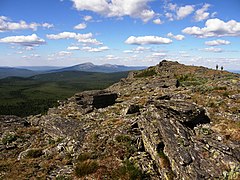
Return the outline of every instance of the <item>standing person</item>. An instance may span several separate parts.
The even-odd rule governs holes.
[[[223,71],[223,66],[221,66],[221,71]]]
[[[216,66],[216,70],[218,70],[218,63]]]

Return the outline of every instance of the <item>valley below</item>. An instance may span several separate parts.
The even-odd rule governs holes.
[[[0,115],[16,115],[22,117],[44,113],[46,113],[49,108],[57,105],[57,100],[63,100],[73,95],[78,92],[86,90],[98,89],[102,89],[106,88],[112,84],[118,82],[121,78],[125,78],[129,72],[110,72],[112,73],[96,72],[74,71],[66,70],[68,71],[50,72],[40,72],[43,74],[40,74],[28,77],[20,77],[14,76],[6,77],[0,80]],[[20,75],[18,73],[14,75]]]

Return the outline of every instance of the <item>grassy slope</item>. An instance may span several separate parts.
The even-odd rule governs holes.
[[[62,100],[73,95],[77,92],[94,89],[103,89],[116,82],[127,75],[127,72],[112,73],[108,74],[103,73],[83,72],[72,71],[70,72],[66,72],[52,73],[33,76],[29,78],[10,77],[0,80],[0,114],[10,114],[17,115],[22,117],[34,114],[37,114],[46,112],[48,108],[57,105],[57,100]]]

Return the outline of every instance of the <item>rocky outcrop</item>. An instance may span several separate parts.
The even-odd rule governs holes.
[[[93,91],[86,91],[77,94],[66,102],[62,102],[60,107],[57,109],[52,109],[48,115],[30,119],[31,123],[37,125],[42,126],[46,133],[47,133],[53,137],[57,138],[61,137],[62,138],[75,138],[80,139],[84,137],[84,126],[86,122],[81,122],[77,120],[75,114],[69,114],[65,117],[59,116],[58,111],[63,109],[67,109],[64,104],[69,104],[74,105],[74,111],[80,116],[91,112],[95,109],[104,108],[114,104],[118,94],[107,91],[101,90],[95,90]]]
[[[59,102],[59,107],[51,108],[46,115],[31,116],[24,119],[13,116],[0,116],[1,138],[0,147],[1,151],[0,158],[0,179],[26,178],[33,179],[84,179],[199,179],[240,179],[240,147],[239,108],[240,104],[239,97],[239,75],[226,72],[212,70],[202,67],[186,66],[176,62],[162,61],[157,65],[142,71],[131,72],[128,77],[104,90],[87,91],[79,93],[65,101]]]
[[[91,106],[94,108],[104,108],[106,107],[114,104],[116,99],[117,99],[117,94],[115,93],[110,92],[106,91],[100,91],[96,90],[94,91],[84,91],[86,92],[76,94],[75,97],[76,102],[84,108],[88,107],[86,106]]]
[[[1,115],[0,118],[0,134],[1,136],[3,132],[10,131],[14,131],[18,129],[18,128],[25,127],[29,125],[30,125],[25,119],[17,117],[18,116],[14,116],[8,115],[10,116],[5,116]]]
[[[194,104],[182,101],[173,101],[171,100],[167,101],[157,101],[147,106],[142,115],[143,115],[139,122],[139,126],[141,130],[144,146],[146,150],[156,162],[161,177],[180,179],[224,179],[227,173],[231,172],[233,176],[237,176],[239,167],[239,159],[234,152],[235,151],[240,148],[239,144],[237,145],[229,141],[224,144],[223,139],[218,139],[219,135],[210,131],[209,125],[210,121],[204,109],[198,107]],[[226,167],[229,167],[229,172],[226,171]]]

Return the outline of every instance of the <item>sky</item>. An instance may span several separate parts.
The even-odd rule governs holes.
[[[155,65],[164,59],[175,61],[186,64],[191,65],[205,66],[213,69],[217,64],[225,69],[240,70],[240,0],[121,0],[0,0],[0,66],[69,66],[89,62],[96,64],[114,64],[134,66],[148,66]]]

